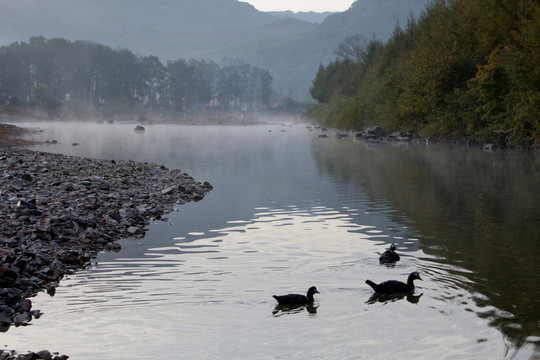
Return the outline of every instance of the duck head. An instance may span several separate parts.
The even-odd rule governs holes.
[[[419,276],[421,275],[417,272],[412,272],[409,276],[410,279],[413,280],[419,280],[423,281],[423,279]]]
[[[314,297],[313,296],[315,293],[320,294],[320,293],[315,286],[313,286],[309,288],[307,294],[308,298]]]

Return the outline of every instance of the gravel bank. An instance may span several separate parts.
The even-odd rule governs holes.
[[[105,250],[119,250],[120,246],[117,241],[124,238],[143,237],[150,219],[160,219],[177,204],[200,200],[213,188],[208,182],[200,183],[180,170],[171,170],[159,165],[129,161],[97,160],[13,148],[0,145],[0,331],[6,332],[11,326],[22,326],[40,316],[39,310],[32,309],[31,297],[42,291],[46,291],[53,297],[57,285],[63,277],[89,265],[98,252]],[[20,354],[0,350],[0,359],[40,359],[36,353]],[[51,359],[68,358],[63,355],[51,355]],[[42,351],[40,355],[48,356],[49,351]]]

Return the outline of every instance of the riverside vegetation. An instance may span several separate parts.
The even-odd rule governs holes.
[[[321,65],[313,82],[310,95],[319,103],[309,111],[309,115],[325,125],[343,128],[362,128],[378,125],[389,131],[413,131],[424,137],[496,143],[509,146],[530,146],[540,142],[540,5],[534,0],[516,1],[512,0],[435,0],[416,21],[412,16],[403,28],[397,26],[389,40],[383,43],[375,39],[369,42],[359,35],[348,37],[336,51],[337,59],[326,66]]]
[[[347,129],[361,129],[379,124],[389,132],[412,132],[424,137],[492,143],[510,146],[537,146],[540,142],[540,40],[540,6],[535,0],[434,0],[416,20],[412,14],[403,28],[397,24],[391,36],[385,43],[375,38],[368,42],[362,34],[349,35],[336,50],[338,58],[326,65],[321,64],[309,92],[317,104],[306,114],[324,125]],[[214,106],[220,109],[253,109],[270,106],[272,99],[272,75],[269,71],[238,61],[229,60],[218,64],[212,61],[179,59],[163,65],[157,56],[137,56],[127,49],[116,50],[88,41],[70,41],[60,38],[32,37],[28,43],[15,43],[0,48],[0,113],[14,113],[28,108],[48,111],[50,117],[109,118],[117,114],[140,114],[144,120],[147,114],[172,114],[186,117],[212,105],[212,113],[204,116],[215,116]],[[285,99],[283,106],[296,111],[306,105],[296,106],[294,99]]]
[[[38,35],[27,42],[17,42],[0,48],[0,113],[17,114],[29,109],[45,113],[48,118],[110,119],[118,115],[137,114],[144,120],[147,113],[180,115],[184,117],[206,110],[252,109],[268,105],[270,101],[272,77],[268,70],[262,69],[237,60],[224,60],[219,64],[213,61],[177,59],[164,64],[155,56],[138,56],[126,49],[117,49],[87,41],[71,41],[61,38],[47,39]]]
[[[0,125],[2,140],[0,149],[0,331],[5,332],[12,326],[23,326],[41,315],[39,310],[32,309],[31,297],[45,290],[53,297],[57,285],[63,277],[89,265],[93,257],[101,250],[120,250],[119,239],[143,237],[150,219],[160,220],[165,213],[172,211],[175,204],[201,200],[212,187],[209,183],[199,183],[186,173],[153,164],[129,161],[97,160],[19,149],[7,144],[10,134],[19,134],[22,130],[12,126]],[[65,355],[53,355],[48,351],[24,354],[0,350],[0,359],[67,359]]]

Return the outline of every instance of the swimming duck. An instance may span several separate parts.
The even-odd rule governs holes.
[[[279,295],[272,295],[277,300],[280,305],[298,305],[312,303],[314,300],[313,295],[319,292],[315,286],[308,288],[307,295],[295,294]]]
[[[390,246],[379,258],[380,263],[388,263],[395,262],[400,260],[400,256],[395,252],[396,248],[394,243],[393,242]]]
[[[380,293],[407,293],[413,291],[415,287],[413,281],[419,279],[417,280],[422,280],[418,272],[413,272],[408,276],[407,283],[404,283],[400,281],[394,280],[390,280],[377,284],[370,280],[366,280],[366,283],[372,287],[375,292]]]

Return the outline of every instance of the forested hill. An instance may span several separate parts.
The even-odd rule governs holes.
[[[206,33],[224,31],[242,28],[254,28],[273,21],[274,17],[267,13],[257,11],[251,4],[234,0],[161,0],[157,1],[149,0],[2,0],[0,4],[3,34],[2,41],[16,41],[22,32],[26,31],[25,37],[40,35],[51,37],[60,37],[96,41],[101,39],[88,39],[87,35],[98,34],[111,34],[113,38],[120,33],[139,32],[144,30],[161,32],[171,34],[183,32]],[[75,32],[66,34],[65,30],[70,30]]]
[[[315,32],[321,36],[328,34],[333,36],[341,42],[345,37],[356,34],[360,34],[367,39],[376,38],[383,41],[387,40],[391,35],[396,25],[404,26],[407,22],[410,16],[418,17],[422,11],[428,5],[429,1],[421,0],[386,0],[382,1],[355,1],[346,12],[333,14],[327,17],[321,25]]]
[[[115,48],[126,48],[141,56],[152,55],[157,56],[163,61],[191,58],[218,61],[227,58],[237,59],[271,71],[277,91],[308,98],[309,88],[319,65],[327,63],[335,58],[334,51],[344,37],[358,33],[369,39],[373,36],[385,41],[397,22],[404,24],[411,10],[417,16],[430,0],[358,0],[348,11],[332,15],[325,19],[310,22],[314,15],[299,14],[289,17],[259,11],[249,4],[235,0],[14,0],[0,0],[0,45],[7,45],[15,41],[27,41],[32,36],[55,37],[71,40],[88,40]]]
[[[312,96],[320,103],[311,110],[311,114],[325,124],[345,128],[363,128],[379,124],[391,132],[398,130],[418,132],[422,137],[439,137],[498,143],[505,145],[527,145],[540,143],[540,5],[536,0],[452,0],[436,0],[418,20],[410,19],[403,29],[396,28],[387,42],[373,41],[369,42],[350,36],[341,45],[341,58],[319,69],[311,89]]]

